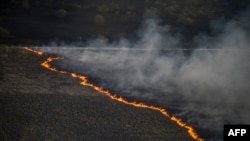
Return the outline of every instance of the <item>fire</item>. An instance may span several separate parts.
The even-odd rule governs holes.
[[[59,60],[64,58],[58,57],[56,57],[52,58],[54,57],[50,57],[48,58],[42,63],[41,62],[41,66],[42,66],[52,71],[59,72],[65,74],[68,72],[64,71],[60,71],[50,65],[50,63],[54,61],[55,60]]]
[[[24,47],[24,49],[32,52],[40,56],[44,55],[43,54],[43,52],[42,51],[34,50],[28,47]]]
[[[188,125],[179,118],[174,116],[172,116],[168,113],[166,109],[138,102],[134,101],[134,102],[129,101],[121,97],[111,93],[107,90],[105,90],[101,87],[97,86],[92,83],[89,82],[86,76],[81,75],[76,73],[72,73],[64,71],[59,70],[54,67],[51,66],[51,62],[56,61],[54,60],[64,59],[60,57],[49,57],[40,65],[52,71],[57,72],[64,74],[70,74],[73,78],[77,78],[81,80],[81,82],[80,84],[84,86],[90,87],[103,94],[104,94],[113,100],[115,100],[123,103],[129,105],[136,107],[149,109],[157,111],[164,115],[166,117],[170,119],[180,126],[181,127],[186,129],[191,137],[196,140],[199,141],[204,141],[204,139],[200,137],[192,127]],[[42,53],[44,52],[31,49],[32,48],[25,47],[24,49],[35,53],[41,56],[44,54]]]

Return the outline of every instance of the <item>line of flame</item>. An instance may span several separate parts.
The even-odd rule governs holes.
[[[167,111],[167,110],[162,108],[150,105],[147,105],[143,103],[135,102],[131,102],[119,96],[119,97],[114,94],[112,94],[107,90],[105,90],[101,87],[95,85],[89,82],[86,76],[80,75],[76,73],[72,73],[64,71],[59,70],[54,67],[51,66],[51,62],[56,61],[54,60],[64,59],[61,57],[49,57],[40,65],[52,71],[57,72],[64,74],[70,74],[73,78],[77,78],[81,80],[81,85],[90,87],[94,89],[99,92],[104,94],[113,100],[115,100],[123,103],[129,105],[136,107],[144,108],[153,110],[158,111],[166,117],[170,119],[176,123],[181,127],[185,128],[188,132],[190,136],[194,139],[198,141],[204,141],[204,139],[200,137],[192,127],[188,125],[179,118],[175,116],[171,116]],[[42,51],[33,50],[32,48],[25,47],[24,49],[35,53],[40,56],[44,55]]]
[[[34,49],[28,47],[24,47],[24,49],[32,52],[40,56],[41,56],[45,53],[43,52],[38,50],[34,50]]]

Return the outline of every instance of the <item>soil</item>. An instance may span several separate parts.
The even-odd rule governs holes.
[[[96,141],[101,140],[115,141],[120,140],[128,141],[128,140],[171,141],[186,141],[193,140],[188,134],[186,129],[182,128],[158,112],[152,110],[133,107],[110,99],[106,96],[96,91],[91,88],[80,85],[80,81],[68,75],[50,71],[40,65],[48,56],[39,56],[21,48],[13,47],[0,47],[0,126],[0,140],[7,141],[20,140],[25,141],[34,140],[38,141],[43,140],[59,141],[64,140],[71,141],[88,140],[92,140]]]

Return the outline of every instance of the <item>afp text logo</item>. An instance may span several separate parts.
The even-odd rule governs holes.
[[[250,141],[250,125],[224,125],[224,141]]]

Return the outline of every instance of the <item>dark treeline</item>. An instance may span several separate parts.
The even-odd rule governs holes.
[[[146,13],[156,13],[162,24],[167,24],[171,26],[170,31],[173,33],[181,33],[184,39],[188,40],[200,32],[209,32],[209,25],[211,21],[220,20],[227,20],[239,13],[246,10],[250,4],[250,0],[184,0],[138,0],[134,1],[130,0],[124,0],[120,1],[112,0],[2,0],[0,3],[0,42],[9,44],[14,43],[42,43],[50,41],[83,41],[89,38],[93,38],[98,37],[112,39],[124,36],[132,36],[141,25]]]

